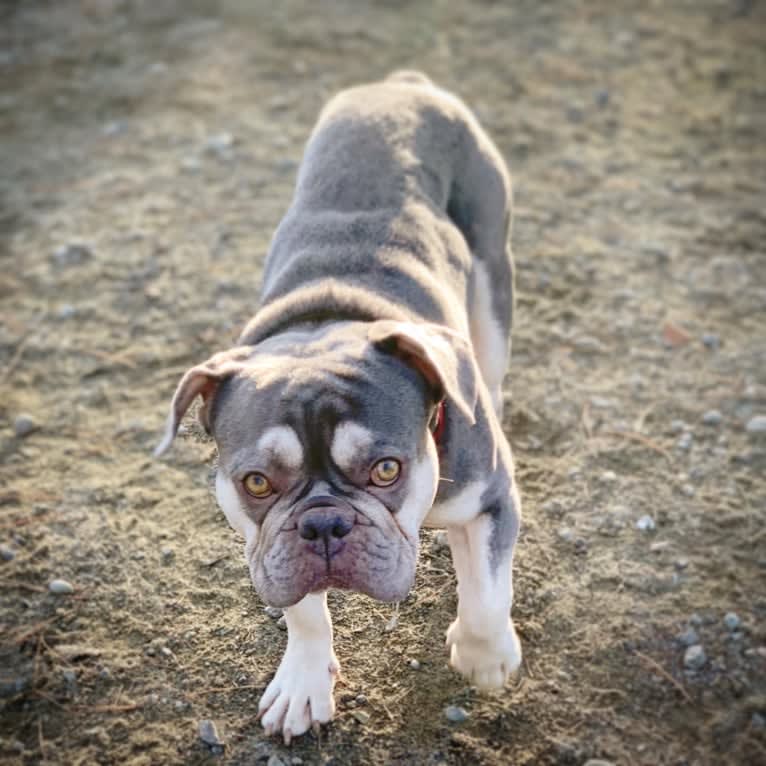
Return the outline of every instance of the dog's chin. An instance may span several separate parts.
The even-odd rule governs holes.
[[[385,545],[364,539],[364,533],[354,531],[340,551],[328,560],[301,543],[299,538],[279,545],[262,556],[254,556],[250,562],[251,576],[256,592],[265,603],[277,607],[290,607],[310,593],[320,592],[331,588],[359,592],[382,602],[402,601],[407,596],[414,582],[418,546],[405,538],[388,541]]]

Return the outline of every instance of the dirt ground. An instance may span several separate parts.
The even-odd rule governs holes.
[[[0,295],[2,299],[0,434],[0,762],[29,764],[582,764],[595,757],[617,764],[766,764],[766,438],[753,419],[766,411],[766,9],[763,2],[352,2],[166,2],[103,0],[5,2],[0,3]],[[448,668],[443,636],[457,605],[449,552],[434,533],[424,533],[417,587],[399,609],[340,592],[330,596],[343,675],[335,723],[286,747],[265,735],[254,717],[259,696],[277,665],[286,637],[252,591],[240,547],[209,491],[215,448],[191,423],[168,461],[151,459],[176,381],[186,368],[229,344],[256,306],[260,269],[271,234],[287,206],[301,149],[323,100],[339,88],[402,67],[420,68],[471,104],[510,162],[517,196],[514,235],[519,294],[506,419],[524,502],[524,523],[515,566],[515,616],[526,656],[522,674],[502,693],[480,695]],[[198,721],[214,719],[226,744],[221,756],[198,739]],[[470,715],[462,724],[445,720],[447,705],[461,705]],[[57,577],[74,586],[71,595],[48,592]]]

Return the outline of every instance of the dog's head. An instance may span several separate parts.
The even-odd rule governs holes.
[[[462,337],[436,325],[383,321],[371,323],[337,323],[324,329],[288,331],[253,346],[238,347],[216,355],[184,374],[173,399],[166,435],[155,453],[160,454],[170,446],[182,417],[198,394],[203,400],[199,418],[218,443],[217,497],[231,524],[247,538],[246,552],[254,585],[265,602],[279,606],[291,606],[308,593],[334,587],[357,590],[384,601],[402,600],[413,583],[420,525],[434,501],[439,475],[438,455],[430,430],[440,402],[447,398],[449,410],[472,421],[477,397],[475,366],[469,345]]]

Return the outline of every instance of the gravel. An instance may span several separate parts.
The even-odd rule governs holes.
[[[695,671],[700,669],[707,663],[707,657],[703,648],[700,644],[695,644],[687,648],[684,654],[684,667],[690,670]]]
[[[741,619],[737,614],[733,612],[729,612],[724,616],[723,621],[725,625],[729,631],[735,631],[740,627],[741,623]]]
[[[221,752],[225,744],[223,740],[219,736],[215,722],[209,719],[204,719],[199,721],[198,726],[198,734],[201,741],[213,749],[219,748]]]
[[[704,425],[711,426],[717,426],[721,424],[723,417],[720,411],[712,409],[704,413],[702,417],[702,421]]]
[[[416,659],[411,659],[409,663],[410,668],[414,670],[419,670],[421,667],[421,663]]]
[[[702,335],[702,342],[705,347],[711,350],[715,350],[719,348],[721,343],[720,338],[718,335],[711,333],[706,333]]]
[[[697,632],[694,628],[690,627],[677,636],[677,639],[683,646],[688,647],[699,644],[700,639]]]
[[[74,592],[74,586],[66,580],[57,578],[49,582],[48,588],[51,593],[60,595],[71,594]]]
[[[647,514],[639,518],[636,522],[636,528],[642,531],[652,531],[656,529],[656,524],[654,520],[651,516]]]
[[[264,608],[264,612],[270,619],[277,620],[283,616],[283,610],[280,608],[271,606],[267,606]]]
[[[679,438],[677,442],[677,448],[681,450],[686,451],[690,450],[693,442],[693,435],[689,432],[684,432]]]
[[[584,766],[614,766],[613,762],[602,759],[589,759],[585,762]]]
[[[16,437],[23,438],[30,434],[38,428],[38,424],[32,416],[26,413],[21,413],[14,419],[14,433]]]
[[[469,717],[470,714],[462,707],[449,705],[444,710],[444,716],[450,723],[460,723],[466,721]]]
[[[746,430],[748,434],[755,435],[762,435],[766,434],[766,415],[756,415],[749,419],[746,425]]]
[[[5,545],[0,545],[0,560],[8,562],[13,560],[15,558],[16,554],[15,550]]]
[[[52,255],[52,259],[57,265],[65,267],[81,265],[93,258],[93,253],[89,246],[82,243],[70,243],[57,248]]]

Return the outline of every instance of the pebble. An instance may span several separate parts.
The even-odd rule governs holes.
[[[80,265],[93,258],[93,252],[87,245],[80,243],[72,243],[58,247],[53,254],[53,259],[59,266],[73,266]]]
[[[706,333],[702,335],[702,342],[705,347],[711,350],[717,350],[720,346],[720,338],[718,335],[711,333]]]
[[[16,554],[14,550],[8,546],[4,545],[0,545],[0,559],[7,562],[11,561],[15,558]]]
[[[728,630],[733,631],[740,627],[741,623],[741,619],[735,612],[729,612],[724,616],[723,621]]]
[[[272,753],[269,757],[266,766],[288,766],[288,762],[283,759],[280,755],[276,753]]]
[[[613,762],[602,759],[589,759],[585,762],[584,766],[614,766]]]
[[[757,712],[754,712],[751,717],[751,726],[756,729],[762,729],[766,728],[766,718],[761,714]]]
[[[699,644],[699,636],[697,632],[694,628],[690,627],[677,636],[677,640],[685,647],[693,646]]]
[[[686,668],[690,670],[699,670],[706,664],[707,658],[704,650],[702,646],[698,644],[687,647],[685,652],[683,661]]]
[[[766,415],[756,415],[749,419],[746,425],[746,430],[748,434],[755,435],[762,435],[766,434]]]
[[[565,542],[571,542],[574,538],[574,532],[570,528],[566,527],[561,527],[557,532],[559,539]]]
[[[654,520],[651,516],[647,514],[639,518],[636,522],[636,528],[642,531],[652,531],[656,528],[656,524]]]
[[[421,667],[421,663],[416,659],[412,659],[409,664],[411,669],[415,670],[419,670]]]
[[[371,717],[370,713],[365,710],[356,709],[352,712],[352,716],[360,723],[364,725],[368,723]]]
[[[683,557],[676,560],[674,564],[675,568],[680,571],[685,570],[689,565],[689,560]]]
[[[469,717],[469,713],[462,707],[449,705],[444,710],[444,715],[447,720],[452,723],[460,723],[466,721]]]
[[[276,624],[279,630],[281,630],[286,631],[287,629],[286,617],[283,615],[277,620]]]
[[[62,320],[67,320],[73,318],[77,313],[77,309],[73,305],[69,304],[65,304],[60,307],[56,313],[57,317]]]
[[[720,411],[712,409],[704,413],[702,417],[702,421],[704,425],[711,426],[717,426],[721,424],[723,417]]]
[[[23,438],[30,434],[38,428],[38,425],[32,416],[26,413],[21,413],[14,419],[14,433],[16,437]]]
[[[175,552],[172,548],[168,547],[164,547],[161,551],[162,563],[166,565],[172,562],[175,556]]]
[[[67,594],[71,594],[75,591],[73,585],[64,579],[54,579],[49,583],[48,588],[51,593],[60,595]]]
[[[204,719],[198,722],[198,732],[200,740],[211,747],[223,747],[224,743],[219,736],[216,725],[211,719]]]
[[[689,497],[694,497],[695,493],[695,488],[690,484],[686,483],[681,486],[681,492],[684,496]]]
[[[688,427],[685,421],[679,419],[671,420],[670,427],[670,431],[675,434],[681,433],[685,431]]]
[[[433,541],[433,545],[436,550],[440,550],[445,549],[449,547],[447,531],[441,530],[434,535]]]
[[[693,613],[689,619],[689,623],[694,626],[698,627],[702,625],[704,621],[703,617],[697,613]]]
[[[270,618],[276,620],[283,616],[283,609],[271,606],[266,606],[264,609],[264,613]]]
[[[687,451],[691,448],[693,440],[693,435],[689,432],[684,432],[679,438],[677,442],[677,448],[682,450]]]
[[[601,480],[605,483],[614,483],[617,479],[617,475],[614,471],[608,470],[601,474]]]

